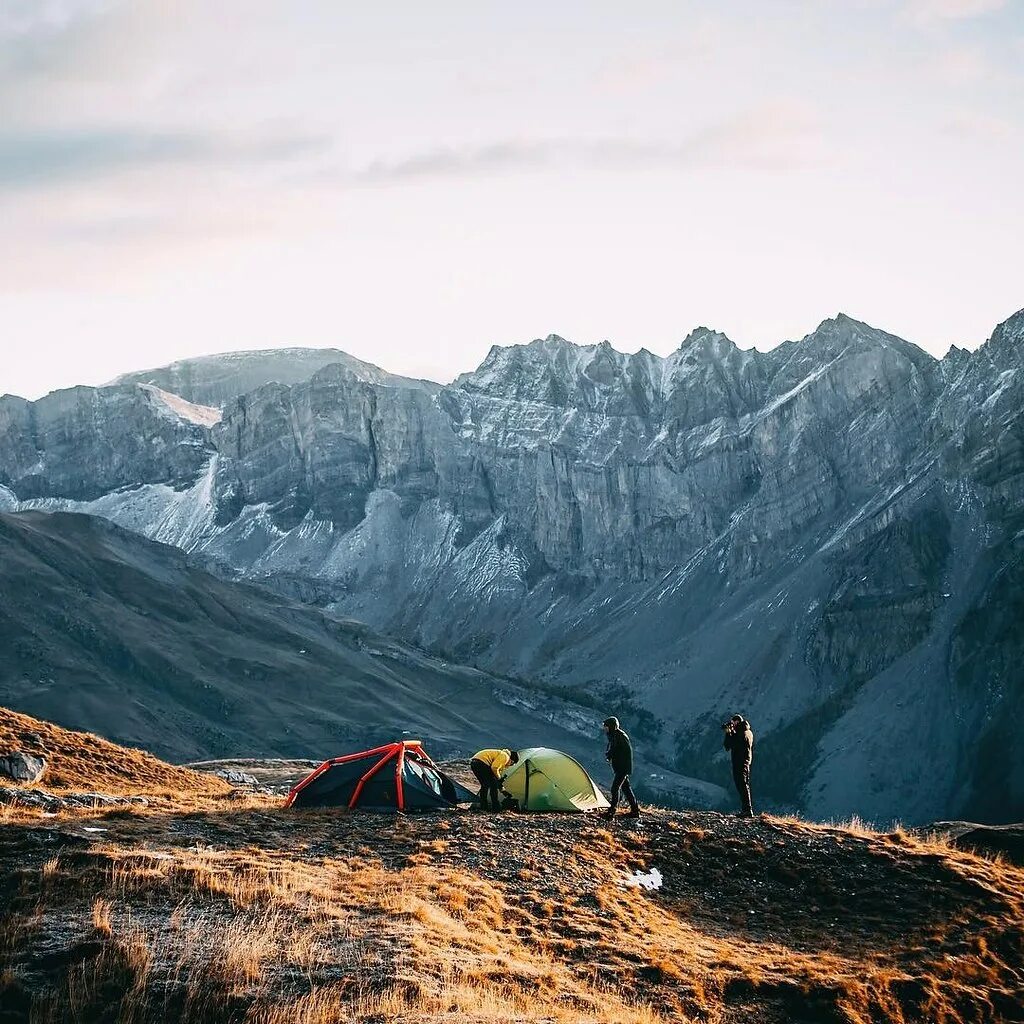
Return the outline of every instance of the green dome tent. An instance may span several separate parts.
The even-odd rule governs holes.
[[[561,751],[542,747],[519,750],[519,762],[508,770],[504,776],[503,789],[519,802],[520,809],[527,811],[572,811],[581,812],[601,810],[609,807],[609,803],[585,770],[576,760]]]

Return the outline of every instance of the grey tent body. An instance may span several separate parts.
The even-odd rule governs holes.
[[[474,800],[474,794],[445,773],[431,760],[418,740],[406,740],[331,759],[323,763],[291,790],[286,806],[339,806],[372,810],[399,811],[429,810],[453,807]]]

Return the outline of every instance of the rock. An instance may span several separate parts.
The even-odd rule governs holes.
[[[0,786],[0,803],[10,805],[21,805],[39,808],[48,811],[58,810],[62,805],[59,799],[43,791],[26,789],[18,789]]]
[[[46,759],[22,752],[17,751],[0,754],[0,776],[20,783],[32,784],[38,781],[43,775],[46,769]]]
[[[935,831],[948,834],[953,845],[960,849],[966,850],[986,856],[995,856],[1000,855],[1012,863],[1024,866],[1024,823],[1001,825],[985,825],[969,822],[937,822],[933,827]]]
[[[231,784],[237,786],[258,787],[260,784],[258,779],[252,775],[247,773],[232,769],[219,769],[214,774],[218,777]]]
[[[22,789],[0,786],[0,804],[20,805],[38,808],[50,812],[56,812],[61,810],[123,807],[132,806],[147,806],[149,802],[147,798],[140,796],[119,796],[94,792],[85,792],[62,794],[55,794],[42,790]]]
[[[145,391],[135,386],[100,388],[79,387],[53,392],[33,403],[14,396],[0,396],[0,477],[22,500],[55,496],[84,500],[95,499],[112,490],[142,482],[178,485],[195,478],[208,458],[203,446],[205,429],[185,419],[168,415],[154,405]]]

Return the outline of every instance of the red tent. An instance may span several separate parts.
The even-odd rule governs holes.
[[[296,785],[288,795],[286,806],[341,806],[404,811],[448,807],[475,800],[474,794],[454,781],[429,758],[419,740],[405,740],[327,760]]]

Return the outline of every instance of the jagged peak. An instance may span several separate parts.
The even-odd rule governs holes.
[[[553,333],[543,338],[536,338],[529,342],[506,345],[493,344],[477,370],[462,374],[460,380],[503,363],[516,362],[536,356],[543,361],[548,362],[566,359],[576,362],[589,354],[612,353],[617,357],[626,358],[628,357],[606,340],[593,344],[579,344]]]
[[[1024,309],[1021,309],[996,326],[984,348],[993,353],[997,353],[1024,348]]]
[[[887,335],[882,331],[841,311],[834,316],[823,320],[810,335],[804,336],[807,338],[822,334],[859,332],[863,331],[870,334]]]
[[[683,340],[680,347],[684,347],[710,337],[721,338],[729,340],[725,334],[707,326],[701,325],[692,329]]]
[[[850,343],[898,351],[915,362],[938,363],[936,357],[912,342],[857,319],[840,311],[833,317],[823,320],[814,331],[806,335],[795,344],[802,349],[839,344],[844,346]],[[777,350],[784,351],[786,346],[795,343],[785,343]]]
[[[677,353],[695,352],[728,353],[739,350],[737,345],[725,334],[712,328],[704,326],[698,326],[691,330],[686,336],[678,348]]]

